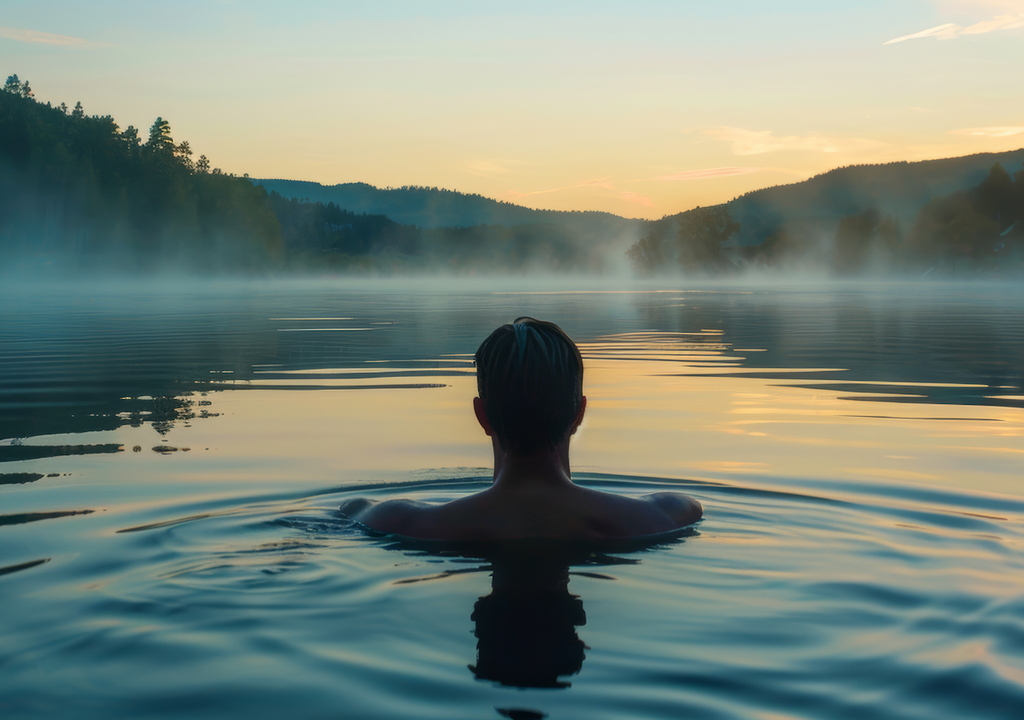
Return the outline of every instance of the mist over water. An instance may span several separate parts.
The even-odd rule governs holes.
[[[538,276],[508,278],[128,279],[104,284],[23,280],[0,291],[0,574],[5,612],[0,624],[0,704],[6,717],[26,717],[73,705],[81,717],[279,715],[300,706],[307,717],[499,717],[515,709],[552,717],[942,717],[1015,718],[1024,700],[1022,681],[1024,502],[1019,470],[1024,451],[1024,292],[1017,282],[822,282],[806,278],[705,282]],[[580,344],[589,414],[573,443],[574,479],[585,485],[632,495],[673,488],[693,494],[706,506],[705,519],[688,534],[653,545],[530,555],[442,551],[369,536],[336,513],[345,498],[402,496],[441,502],[484,488],[489,480],[490,448],[472,416],[473,352],[489,331],[521,314],[557,322]]]
[[[274,374],[294,371],[382,370],[365,365],[381,352],[386,363],[438,363],[444,358],[469,357],[492,328],[525,313],[558,322],[581,343],[622,333],[649,332],[651,341],[670,349],[692,337],[706,357],[715,360],[715,374],[742,373],[828,384],[832,390],[869,390],[904,403],[1000,404],[1017,407],[1024,355],[1019,308],[1024,294],[1017,284],[965,282],[825,283],[807,280],[689,284],[676,290],[653,281],[612,284],[587,277],[478,278],[458,280],[420,277],[399,279],[241,280],[150,279],[116,282],[6,285],[3,364],[7,399],[0,427],[0,439],[72,431],[77,427],[113,428],[127,423],[146,424],[141,413],[152,412],[170,423],[178,412],[194,412],[183,392],[215,392],[229,384],[265,382]]]

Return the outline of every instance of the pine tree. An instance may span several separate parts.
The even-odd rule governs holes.
[[[149,138],[147,144],[149,151],[155,154],[172,154],[175,147],[171,134],[170,123],[159,116],[154,122],[149,131]]]

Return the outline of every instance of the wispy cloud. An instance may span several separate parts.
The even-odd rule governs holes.
[[[537,195],[555,193],[579,188],[590,187],[603,189],[612,192],[611,197],[628,201],[647,207],[654,207],[654,203],[651,199],[636,192],[619,190],[610,182],[610,178],[605,177],[586,181],[571,185],[556,188],[527,192],[510,191],[506,194],[514,200]]]
[[[5,27],[0,26],[0,38],[36,44],[70,47],[100,47],[103,45],[79,38],[25,29]]]
[[[693,180],[749,174],[760,171],[762,168],[750,167],[734,167],[723,167],[679,172],[675,174],[660,176],[653,179],[663,181],[678,181]]]
[[[992,138],[1007,137],[1024,133],[1024,127],[1016,126],[997,126],[993,127],[989,127],[967,128],[950,131],[949,134],[960,135],[988,137]]]
[[[980,22],[965,28],[953,23],[948,23],[915,33],[898,37],[888,41],[882,44],[888,45],[914,39],[931,38],[942,40],[954,39],[963,35],[974,35],[983,34],[999,30],[1008,30],[1024,27],[1024,13],[1013,13],[997,16],[990,20]]]
[[[707,134],[719,140],[732,143],[732,150],[734,155],[753,155],[783,150],[808,150],[829,153],[837,153],[840,149],[832,140],[818,135],[796,136],[775,136],[772,131],[755,131],[731,127],[719,127],[703,131]]]
[[[930,37],[934,37],[938,39],[953,39],[962,28],[954,23],[947,23],[932,28],[915,33],[895,38],[884,43],[884,45],[888,45],[914,39]]]

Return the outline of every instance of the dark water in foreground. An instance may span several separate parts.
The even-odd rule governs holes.
[[[1024,390],[1024,291],[1006,286],[889,286],[756,290],[530,294],[322,283],[308,286],[240,286],[157,292],[149,288],[3,295],[0,339],[0,713],[4,717],[193,717],[498,718],[1019,718],[1024,710]],[[335,512],[340,500],[353,495],[401,495],[442,501],[486,486],[489,450],[469,411],[475,385],[468,356],[493,327],[522,313],[555,320],[580,342],[587,368],[588,419],[573,447],[577,482],[629,494],[681,488],[704,502],[706,518],[689,532],[648,545],[605,548],[445,548],[367,536]]]

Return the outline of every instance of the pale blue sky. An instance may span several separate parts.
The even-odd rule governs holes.
[[[476,2],[177,2],[74,2],[5,0],[0,10],[0,73],[30,80],[39,100],[82,102],[86,110],[146,129],[158,115],[170,120],[174,134],[229,172],[330,182],[366,181],[380,186],[414,184],[448,187],[539,207],[609,210],[620,214],[653,217],[723,200],[757,187],[798,180],[842,164],[940,157],[1024,147],[1024,114],[1019,77],[1024,51],[1024,0],[973,2],[914,0],[903,2],[521,2],[514,5]],[[890,41],[931,30],[931,35]]]

